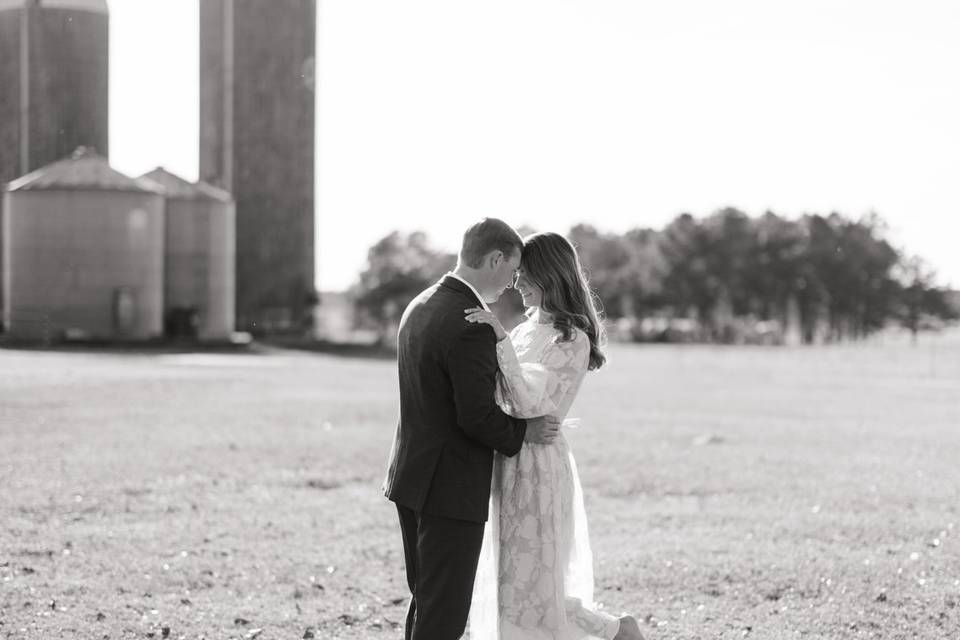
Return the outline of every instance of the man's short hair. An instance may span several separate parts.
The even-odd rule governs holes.
[[[459,257],[461,263],[472,268],[479,268],[482,264],[483,258],[492,251],[499,250],[508,258],[513,256],[517,252],[522,251],[523,241],[519,233],[503,221],[496,218],[484,218],[478,222],[472,225],[465,231]]]

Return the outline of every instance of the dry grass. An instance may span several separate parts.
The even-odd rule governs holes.
[[[254,355],[104,354],[0,351],[0,637],[154,638],[400,638],[406,596],[396,513],[377,491],[396,417],[394,364],[283,351]],[[799,349],[619,346],[612,349],[611,367],[591,376],[575,412],[585,426],[569,434],[584,482],[597,570],[598,598],[611,610],[630,609],[645,618],[648,638],[960,638],[960,341],[941,338],[912,349],[906,344]]]

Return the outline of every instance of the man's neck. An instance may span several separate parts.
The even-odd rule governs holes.
[[[483,299],[484,295],[483,288],[479,285],[475,274],[459,266],[454,269],[452,273],[470,284],[478,293]]]

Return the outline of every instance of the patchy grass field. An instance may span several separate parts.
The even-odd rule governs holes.
[[[282,351],[253,354],[112,354],[0,351],[0,638],[400,638],[406,595],[396,513],[378,490],[396,417],[394,363]],[[598,598],[610,611],[631,610],[646,620],[647,638],[960,638],[960,341],[933,337],[914,349],[905,344],[799,349],[612,346],[610,367],[590,376],[574,413],[584,425],[569,434],[584,484],[595,552]]]

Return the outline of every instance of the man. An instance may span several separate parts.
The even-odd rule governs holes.
[[[489,325],[468,323],[463,310],[495,301],[512,282],[520,266],[522,240],[517,232],[499,219],[485,218],[465,231],[456,269],[411,302],[402,316],[398,337],[398,365],[400,388],[400,415],[384,488],[386,496],[397,505],[403,541],[408,585],[412,595],[406,619],[406,640],[454,640],[464,633],[488,509],[494,450],[508,456],[517,455],[524,441],[550,444],[560,430],[556,419],[543,417],[530,420],[515,419],[501,411],[494,401],[497,369],[496,336]]]

